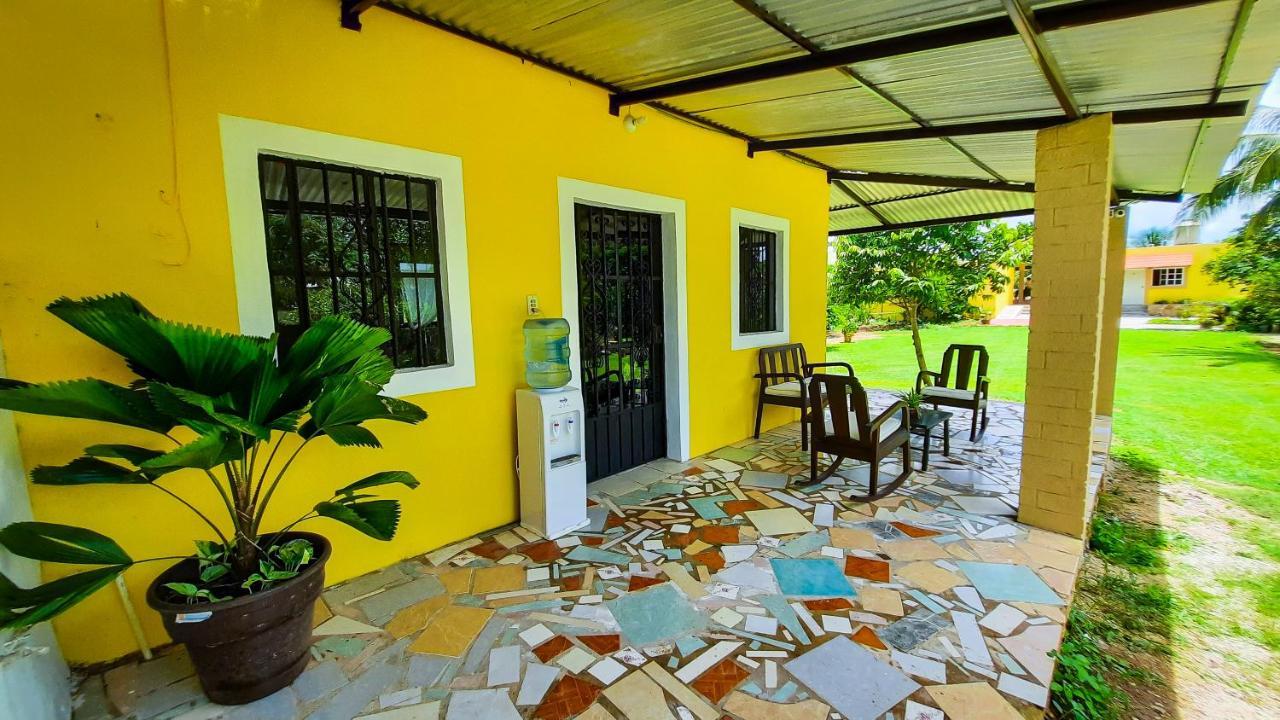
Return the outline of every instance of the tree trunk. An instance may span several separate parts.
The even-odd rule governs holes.
[[[915,305],[904,308],[911,329],[913,346],[919,370],[923,371],[927,370],[926,362],[923,350],[918,321],[918,309]]]

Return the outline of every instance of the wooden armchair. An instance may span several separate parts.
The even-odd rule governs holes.
[[[922,394],[922,402],[932,404],[935,409],[941,406],[972,410],[973,416],[969,441],[975,442],[984,434],[988,424],[988,403],[989,381],[988,373],[989,353],[983,345],[951,344],[944,353],[940,372],[922,371],[917,375],[916,390]],[[979,429],[979,416],[981,420],[981,433]]]
[[[812,377],[809,394],[810,404],[809,421],[812,431],[810,475],[809,484],[821,482],[835,473],[846,458],[869,462],[869,485],[867,494],[850,498],[857,501],[870,501],[884,497],[896,489],[912,475],[908,407],[903,401],[896,402],[875,418],[870,417],[866,391],[855,377],[817,374]],[[880,461],[900,450],[902,457],[902,472],[882,488],[879,483]],[[819,452],[833,455],[834,459],[824,471],[819,472]],[[829,418],[822,408],[824,395]]]
[[[758,440],[760,434],[763,411],[766,404],[775,405],[799,409],[802,415],[802,449],[808,449],[808,431],[805,422],[808,406],[808,387],[814,368],[843,367],[851,377],[854,373],[850,364],[841,362],[808,363],[804,346],[798,343],[760,348],[758,356],[758,372],[754,377],[760,380],[754,435]]]

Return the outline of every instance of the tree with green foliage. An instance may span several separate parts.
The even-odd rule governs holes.
[[[973,297],[984,291],[999,292],[1008,283],[1008,268],[1025,263],[1030,257],[1032,224],[1012,226],[971,222],[846,236],[837,241],[835,263],[831,266],[828,287],[828,302],[865,306],[887,303],[900,308],[910,328],[919,369],[927,369],[919,329],[921,320],[954,320],[964,316]]]
[[[1172,233],[1168,228],[1155,227],[1151,227],[1142,232],[1137,238],[1129,243],[1134,247],[1152,247],[1165,246],[1170,243],[1172,237]]]
[[[1248,223],[1223,241],[1228,248],[1206,264],[1206,270],[1215,281],[1246,289],[1246,297],[1236,304],[1234,311],[1235,325],[1242,329],[1265,331],[1280,325],[1280,215],[1276,215],[1253,232],[1248,232]]]
[[[1246,298],[1237,305],[1235,315],[1236,326],[1246,329],[1266,330],[1280,325],[1280,110],[1261,110],[1250,126],[1258,131],[1248,132],[1240,141],[1231,159],[1232,167],[1218,179],[1210,191],[1189,199],[1183,213],[1201,220],[1212,217],[1235,201],[1258,201],[1260,206],[1226,242],[1229,248],[1206,267],[1215,280],[1246,289]]]

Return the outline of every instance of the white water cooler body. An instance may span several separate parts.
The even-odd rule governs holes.
[[[584,416],[581,394],[578,388],[569,386],[551,391],[517,390],[517,419],[521,524],[550,540],[587,526],[586,499]]]

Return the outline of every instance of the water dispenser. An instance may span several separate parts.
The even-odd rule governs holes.
[[[517,393],[518,465],[520,492],[521,524],[548,538],[555,538],[587,525],[586,506],[586,466],[584,458],[583,407],[580,390],[568,386],[555,390],[520,389]]]

